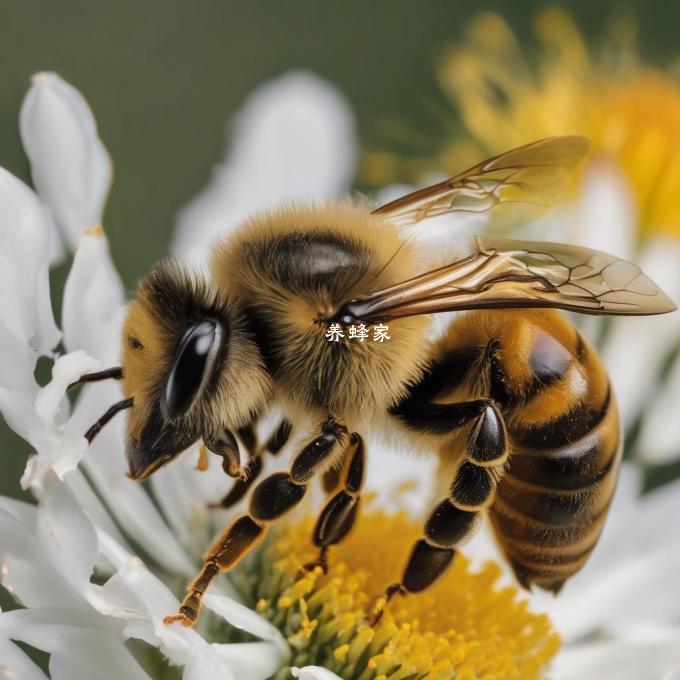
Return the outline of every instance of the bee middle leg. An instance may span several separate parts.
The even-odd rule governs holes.
[[[248,451],[249,457],[246,469],[246,474],[236,478],[231,488],[221,501],[209,504],[208,508],[217,508],[228,509],[237,504],[247,493],[261,473],[263,466],[263,455],[267,452],[273,455],[278,454],[288,440],[292,429],[292,424],[284,417],[275,430],[262,446],[258,446],[257,436],[253,423],[238,431],[239,437]]]
[[[180,622],[185,626],[191,626],[197,621],[202,605],[203,596],[212,579],[221,571],[227,571],[234,567],[265,535],[268,524],[282,516],[299,503],[305,495],[309,481],[318,473],[340,458],[348,445],[347,428],[330,417],[320,425],[320,434],[306,444],[293,460],[289,471],[274,473],[262,480],[254,489],[250,499],[249,512],[237,518],[212,545],[207,554],[204,565],[196,578],[189,585],[178,614],[165,617],[164,623]]]
[[[364,478],[365,454],[363,438],[354,431],[350,436],[349,445],[343,456],[343,464],[332,487],[325,489],[330,493],[335,492],[323,508],[314,527],[312,539],[315,546],[319,547],[319,554],[316,560],[306,564],[302,568],[303,572],[311,571],[318,566],[326,573],[328,569],[328,552],[331,546],[340,543],[350,532],[358,514],[360,503],[360,492]],[[328,474],[324,476],[325,487],[336,475]]]
[[[390,585],[376,606],[369,623],[373,626],[378,623],[388,602],[396,595],[422,592],[435,582],[451,565],[459,545],[475,531],[482,514],[492,503],[498,482],[502,476],[508,453],[506,428],[502,416],[493,402],[488,400],[477,400],[456,404],[412,404],[401,410],[401,417],[412,426],[431,431],[434,427],[438,433],[452,432],[463,425],[472,423],[467,437],[465,455],[455,471],[448,496],[435,507],[425,524],[424,535],[413,547],[399,582]],[[434,415],[429,424],[424,416],[429,410]]]

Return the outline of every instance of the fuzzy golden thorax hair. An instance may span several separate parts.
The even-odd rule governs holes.
[[[245,425],[266,406],[272,395],[271,383],[260,354],[238,303],[211,287],[204,278],[171,261],[159,263],[139,284],[135,300],[131,302],[123,330],[122,344],[123,392],[135,400],[128,416],[128,459],[132,476],[142,478],[202,437],[216,436],[225,429],[234,430]],[[212,366],[187,411],[175,418],[163,413],[163,395],[183,338],[196,326],[206,322],[217,328]]]
[[[331,414],[348,423],[360,423],[381,414],[406,393],[407,384],[417,381],[428,353],[426,331],[429,322],[426,317],[403,318],[389,322],[389,341],[373,342],[374,326],[367,327],[370,335],[362,341],[349,338],[349,327],[344,327],[340,342],[329,342],[326,337],[330,323],[323,320],[344,301],[405,280],[419,272],[413,248],[403,240],[393,226],[369,213],[365,207],[341,203],[328,206],[288,206],[248,219],[236,234],[217,244],[211,264],[213,277],[219,287],[230,291],[248,311],[256,325],[258,341],[275,384],[277,394],[292,417],[307,415],[322,417]]]

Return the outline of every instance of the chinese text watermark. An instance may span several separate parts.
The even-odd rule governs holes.
[[[378,342],[382,343],[392,338],[388,333],[389,329],[387,324],[378,324],[373,327],[371,333],[369,329],[365,324],[361,324],[349,326],[349,331],[348,338],[359,342],[363,342],[369,338],[374,342]],[[346,337],[343,327],[338,323],[332,323],[329,326],[325,335],[326,340],[330,342],[339,342],[341,338]]]

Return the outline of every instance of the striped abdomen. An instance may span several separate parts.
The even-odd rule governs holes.
[[[466,389],[479,395],[485,393],[499,404],[505,418],[512,447],[507,468],[499,483],[489,514],[497,537],[520,582],[527,588],[532,584],[557,592],[566,580],[584,565],[599,538],[616,484],[621,452],[621,437],[617,406],[604,368],[595,350],[564,317],[552,310],[514,310],[506,312],[480,312],[464,316],[452,325],[445,341],[448,350],[477,347],[478,355],[467,372]]]

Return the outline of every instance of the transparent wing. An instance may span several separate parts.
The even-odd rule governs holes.
[[[571,170],[583,157],[591,146],[587,138],[574,135],[546,138],[514,149],[489,159],[447,180],[397,199],[376,209],[373,213],[382,216],[401,227],[445,214],[460,213],[461,217],[493,211],[493,216],[501,221],[517,223],[534,219],[563,198],[568,184]]]
[[[357,318],[367,321],[387,320],[407,316],[478,308],[537,307],[550,307],[597,315],[644,315],[667,313],[677,308],[656,284],[643,274],[638,266],[610,255],[582,247],[562,244],[519,241],[490,236],[473,236],[469,245],[469,254],[464,258],[363,298],[350,301],[341,306],[334,318],[341,319]]]

